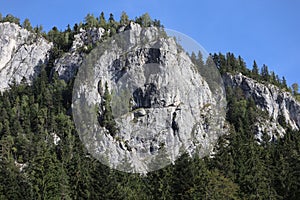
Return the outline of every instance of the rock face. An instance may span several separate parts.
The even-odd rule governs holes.
[[[217,102],[207,82],[195,68],[188,55],[180,50],[173,38],[161,37],[159,31],[154,27],[143,29],[138,25],[132,23],[127,31],[97,48],[87,57],[79,71],[75,83],[73,97],[73,114],[76,126],[80,131],[81,139],[92,155],[107,165],[122,171],[143,173],[161,168],[177,159],[183,152],[196,153],[202,156],[208,155],[217,139],[223,133],[220,127],[224,126],[224,118],[217,113],[216,105],[221,104],[222,100]],[[107,103],[110,103],[117,131],[112,134],[107,108]],[[108,126],[99,126],[98,118],[108,121]],[[111,93],[111,102],[108,102],[107,93]],[[96,105],[98,112],[94,113]]]
[[[99,43],[106,31],[101,28],[94,28],[87,30],[82,30],[76,35],[71,49],[55,62],[55,69],[63,80],[69,80],[74,76],[79,68],[79,75],[84,78],[75,81],[76,90],[72,96],[82,99],[81,103],[74,104],[74,111],[82,117],[75,119],[76,124],[85,123],[79,130],[85,131],[91,129],[93,134],[86,133],[82,138],[90,152],[109,165],[124,171],[146,172],[159,167],[150,164],[157,158],[161,164],[173,162],[179,154],[185,151],[191,154],[196,152],[202,155],[211,152],[214,143],[220,135],[224,133],[224,120],[216,111],[216,106],[222,107],[223,98],[215,98],[215,94],[221,91],[211,89],[209,83],[195,69],[189,57],[179,49],[174,39],[158,36],[158,29],[154,27],[144,29],[132,22],[126,27],[122,27],[118,32],[124,35],[118,40],[110,40],[99,48],[95,55],[102,55],[94,59],[95,53],[84,59],[85,55],[81,52],[89,47],[87,45]],[[52,44],[41,37],[22,28],[18,25],[7,22],[0,24],[0,91],[7,89],[12,82],[20,83],[22,79],[30,83],[40,71],[40,65],[46,63]],[[226,85],[232,87],[240,87],[246,96],[253,98],[257,106],[269,114],[269,120],[257,124],[258,139],[264,131],[273,136],[276,131],[281,137],[286,131],[277,123],[281,115],[293,129],[300,130],[300,103],[295,100],[290,93],[282,91],[273,85],[265,85],[240,74],[234,75],[227,74],[223,78]],[[105,84],[112,98],[111,106],[114,119],[118,130],[113,136],[104,125],[99,127],[99,118],[105,114]],[[88,60],[92,60],[93,67],[87,71],[80,72],[80,66],[92,64]],[[90,108],[87,112],[79,113],[82,111],[75,105]],[[157,156],[163,154],[162,159]],[[105,134],[95,134],[99,132]]]
[[[234,75],[226,74],[224,78],[225,85],[232,87],[240,87],[244,92],[247,97],[252,97],[259,108],[268,112],[271,122],[278,122],[279,115],[282,116],[286,119],[286,123],[290,125],[293,129],[300,130],[300,103],[296,101],[290,93],[281,91],[278,87],[270,84],[266,85],[259,83],[256,81],[241,74]]]
[[[45,63],[48,56],[48,52],[51,48],[52,44],[47,41],[43,38],[36,35],[28,31],[13,23],[6,22],[4,23],[0,23],[0,83],[0,91],[7,89],[12,82],[20,83],[23,78],[25,78],[26,82],[30,83],[35,76],[39,73],[40,69],[40,65]]]
[[[55,69],[58,73],[59,77],[67,81],[74,77],[78,69],[82,62],[84,56],[85,55],[81,52],[88,49],[88,45],[96,45],[96,43],[100,41],[105,32],[106,31],[102,28],[91,28],[88,30],[80,29],[79,33],[74,36],[74,39],[70,52],[65,53],[62,57],[57,60],[55,64]]]
[[[282,137],[285,135],[286,131],[276,120],[270,120],[262,119],[258,119],[258,121],[255,125],[256,127],[255,138],[259,141],[257,142],[261,142],[263,137],[263,134],[267,134],[270,138],[269,142],[270,141],[273,141],[274,139],[278,139],[278,137]]]

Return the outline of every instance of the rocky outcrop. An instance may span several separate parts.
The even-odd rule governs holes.
[[[290,125],[293,129],[298,130],[300,129],[300,103],[288,92],[283,91],[277,87],[271,84],[266,85],[258,82],[252,79],[241,74],[232,75],[227,73],[224,78],[225,85],[232,87],[240,87],[243,91],[246,97],[252,97],[258,107],[268,112],[271,122],[278,122],[279,117],[282,116],[286,119],[286,123]]]
[[[102,40],[105,30],[101,28],[94,28],[87,30],[81,29],[75,37],[71,50],[55,61],[55,69],[61,78],[68,81],[74,76],[79,68],[79,73],[75,83],[73,110],[75,114],[74,119],[76,124],[83,133],[80,137],[92,154],[108,165],[124,171],[137,172],[146,172],[159,168],[163,165],[174,161],[182,153],[205,155],[209,154],[219,136],[226,132],[222,110],[224,106],[225,100],[223,95],[215,96],[222,93],[222,89],[215,88],[215,83],[198,73],[190,59],[178,46],[174,40],[159,33],[158,29],[154,27],[144,29],[132,21],[128,26],[120,27],[118,38],[113,38],[102,44],[86,60],[83,52],[93,45]],[[23,78],[29,84],[40,71],[40,66],[46,63],[52,44],[41,37],[22,28],[18,25],[6,22],[0,24],[0,91],[7,89],[12,82],[20,83]],[[226,85],[232,87],[240,87],[246,96],[253,98],[257,106],[269,114],[269,120],[261,119],[257,125],[257,138],[264,134],[283,136],[285,132],[278,122],[281,115],[293,129],[300,130],[300,104],[294,99],[290,93],[282,91],[273,85],[260,83],[241,74],[232,75],[226,74],[223,78]],[[106,126],[99,126],[99,119],[105,114],[104,97],[105,84],[112,98],[111,107],[117,129],[116,133],[111,134]],[[55,144],[59,143],[59,138],[54,137]],[[80,70],[83,65],[89,70]],[[161,162],[160,166],[151,164]],[[92,68],[87,67],[92,64]]]
[[[74,36],[74,40],[71,48],[69,52],[65,53],[62,57],[57,60],[55,64],[55,69],[58,73],[59,77],[67,81],[74,77],[78,69],[81,64],[85,54],[82,52],[88,50],[89,46],[92,45],[96,45],[101,39],[105,33],[105,30],[102,28],[91,28],[87,30],[80,28],[79,33]]]
[[[52,46],[52,44],[44,39],[44,38],[28,31],[13,23],[6,22],[4,23],[0,23],[0,83],[0,92],[6,89],[14,82],[19,84],[23,78],[29,84],[38,73],[39,75],[40,66],[47,61],[48,53]]]
[[[224,116],[220,116],[219,110],[214,108],[220,105],[225,99],[216,100],[207,82],[195,68],[188,55],[180,50],[173,38],[168,38],[161,36],[159,30],[153,27],[143,30],[139,25],[132,23],[127,30],[91,52],[79,69],[76,79],[73,92],[73,116],[76,126],[80,131],[81,139],[92,155],[111,167],[124,171],[143,173],[161,168],[177,159],[182,153],[187,152],[191,154],[197,153],[202,156],[210,153],[219,136],[223,134]],[[112,117],[107,115],[107,93],[112,94],[110,103],[115,124],[111,122]],[[108,126],[99,126],[98,118],[107,121]],[[110,131],[115,125],[114,134]]]
[[[284,136],[286,132],[286,130],[275,120],[267,120],[263,118],[259,118],[257,121],[257,123],[255,125],[256,128],[255,137],[259,143],[260,142],[263,141],[263,135],[266,134],[269,136],[269,142],[270,142]]]

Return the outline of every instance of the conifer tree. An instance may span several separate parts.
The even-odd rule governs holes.
[[[106,28],[106,21],[105,17],[104,12],[101,12],[99,19],[99,23],[100,27],[104,28],[105,30]]]
[[[99,122],[101,126],[107,128],[107,129],[112,136],[114,137],[117,131],[116,123],[113,116],[111,105],[110,106],[111,100],[111,96],[109,91],[107,81],[105,84],[105,90],[103,98],[103,103],[104,111],[103,116],[100,116],[99,118]]]
[[[293,83],[292,85],[293,93],[295,96],[298,94],[299,86],[297,83]]]
[[[257,66],[255,59],[253,63],[252,73],[254,78],[258,78],[259,74],[258,64]]]
[[[33,29],[30,22],[28,18],[26,18],[22,24],[22,27],[28,30],[28,31],[32,31]]]
[[[127,14],[125,14],[127,13],[123,11],[120,18],[120,24],[123,25],[127,25],[129,22],[129,18]]]
[[[267,66],[264,64],[261,69],[261,75],[264,81],[269,81],[270,79],[270,74],[269,73],[268,66]]]

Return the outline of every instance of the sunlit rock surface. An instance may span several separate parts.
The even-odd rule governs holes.
[[[52,43],[48,42],[42,37],[28,31],[13,23],[6,22],[4,23],[0,23],[0,83],[0,92],[8,88],[10,84],[15,83],[19,84],[22,80],[29,83],[39,74],[41,67],[47,60],[49,51],[52,47]]]

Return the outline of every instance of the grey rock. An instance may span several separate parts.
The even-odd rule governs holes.
[[[289,124],[293,129],[298,130],[300,129],[300,103],[288,92],[283,91],[279,88],[271,84],[263,84],[241,74],[232,75],[227,73],[224,78],[225,85],[232,87],[240,87],[243,91],[246,97],[252,97],[259,108],[267,112],[270,118],[270,122],[278,122],[279,115],[285,118],[287,124]],[[282,129],[279,128],[280,133],[283,133]]]
[[[168,163],[174,162],[184,151],[191,155],[196,153],[202,156],[207,155],[211,152],[218,137],[227,131],[222,129],[225,122],[224,116],[219,116],[217,107],[222,103],[222,99],[217,102],[207,82],[195,69],[188,55],[178,50],[178,46],[173,38],[158,37],[158,30],[154,27],[143,29],[135,23],[131,23],[122,39],[114,39],[107,45],[108,49],[103,50],[104,44],[97,49],[98,53],[91,51],[91,63],[85,61],[84,66],[87,70],[90,64],[91,71],[79,71],[75,83],[74,93],[73,112],[76,126],[84,132],[81,137],[85,145],[92,155],[112,167],[124,171],[142,173],[158,169]],[[119,131],[113,137],[105,127],[100,127],[97,121],[97,117],[89,114],[82,118],[82,113],[90,112],[80,109],[88,107],[92,108],[104,102],[103,96],[99,95],[99,88],[105,88],[106,82],[112,97],[111,107]],[[164,158],[160,162],[161,166],[153,165],[160,155],[159,149],[163,149]],[[100,105],[98,112],[102,115],[105,111]],[[127,44],[114,42],[121,41],[126,38]],[[88,131],[85,127],[91,127]]]
[[[72,52],[65,53],[61,58],[59,58],[55,63],[55,67],[54,69],[58,74],[60,78],[66,81],[68,81],[73,77],[74,77],[78,69],[82,62],[83,58],[83,54],[76,51]]]
[[[0,92],[8,88],[10,83],[11,84],[14,82],[18,84],[23,78],[27,83],[31,83],[34,78],[39,74],[40,70],[40,66],[46,62],[48,57],[48,53],[52,46],[52,43],[49,42],[42,37],[28,31],[13,23],[6,22],[4,23],[0,23],[0,83]]]
[[[138,109],[134,111],[134,115],[138,117],[142,117],[146,115],[147,114],[145,110],[146,109],[141,108],[139,109]]]
[[[262,119],[258,119],[258,121],[255,125],[257,130],[256,129],[255,138],[261,143],[263,134],[267,134],[270,138],[269,142],[273,140],[273,139],[277,139],[284,136],[286,132],[284,128],[279,124],[275,121],[268,120]]]
[[[138,24],[131,22],[128,26],[120,28],[119,33],[129,31],[126,35],[127,46],[121,47],[113,42],[109,47],[111,51],[103,51],[101,55],[97,60],[94,71],[93,87],[85,80],[79,80],[77,91],[73,94],[74,98],[85,99],[89,105],[99,105],[103,100],[103,90],[101,95],[97,92],[100,79],[102,83],[102,89],[107,82],[110,91],[119,95],[113,95],[113,113],[120,132],[113,138],[105,128],[101,130],[104,134],[85,138],[90,142],[87,146],[96,156],[102,154],[109,155],[106,159],[112,166],[117,168],[123,166],[118,166],[125,158],[131,161],[128,165],[132,167],[134,171],[149,171],[150,160],[141,161],[139,155],[155,155],[158,150],[165,148],[167,156],[170,162],[174,162],[183,149],[190,154],[208,155],[212,150],[215,142],[219,136],[228,132],[220,127],[227,127],[223,118],[217,119],[216,107],[222,108],[223,99],[216,100],[213,92],[203,77],[193,69],[190,58],[184,53],[178,50],[176,42],[171,38],[160,37],[157,28],[153,27],[146,29],[141,28]],[[18,84],[24,78],[28,84],[39,74],[41,65],[46,63],[49,55],[49,51],[53,45],[42,37],[28,31],[15,24],[7,22],[0,24],[0,91],[7,89],[14,81]],[[283,91],[271,84],[263,84],[241,74],[232,75],[226,74],[223,78],[225,85],[232,87],[240,87],[247,97],[252,97],[259,108],[266,111],[269,115],[269,120],[259,119],[256,125],[257,129],[256,137],[261,140],[262,133],[266,133],[272,137],[282,137],[286,132],[278,123],[279,116],[283,116],[291,127],[296,130],[300,130],[300,103],[296,101],[290,93]],[[89,44],[96,44],[102,40],[105,30],[101,28],[94,28],[87,30],[82,29],[75,37],[71,49],[55,62],[55,69],[63,80],[69,80],[74,76],[82,64],[85,56],[81,50],[87,49]],[[123,89],[129,87],[133,90],[128,93]],[[105,111],[100,106],[99,113]],[[148,40],[142,41],[140,35]]]
[[[96,45],[102,38],[105,32],[106,31],[102,28],[91,28],[87,30],[81,29],[80,29],[79,33],[74,36],[74,39],[70,52],[65,53],[64,55],[55,62],[55,68],[54,70],[58,72],[59,77],[67,81],[74,77],[76,73],[84,58],[84,53],[82,53],[82,50],[87,50],[89,45]]]

